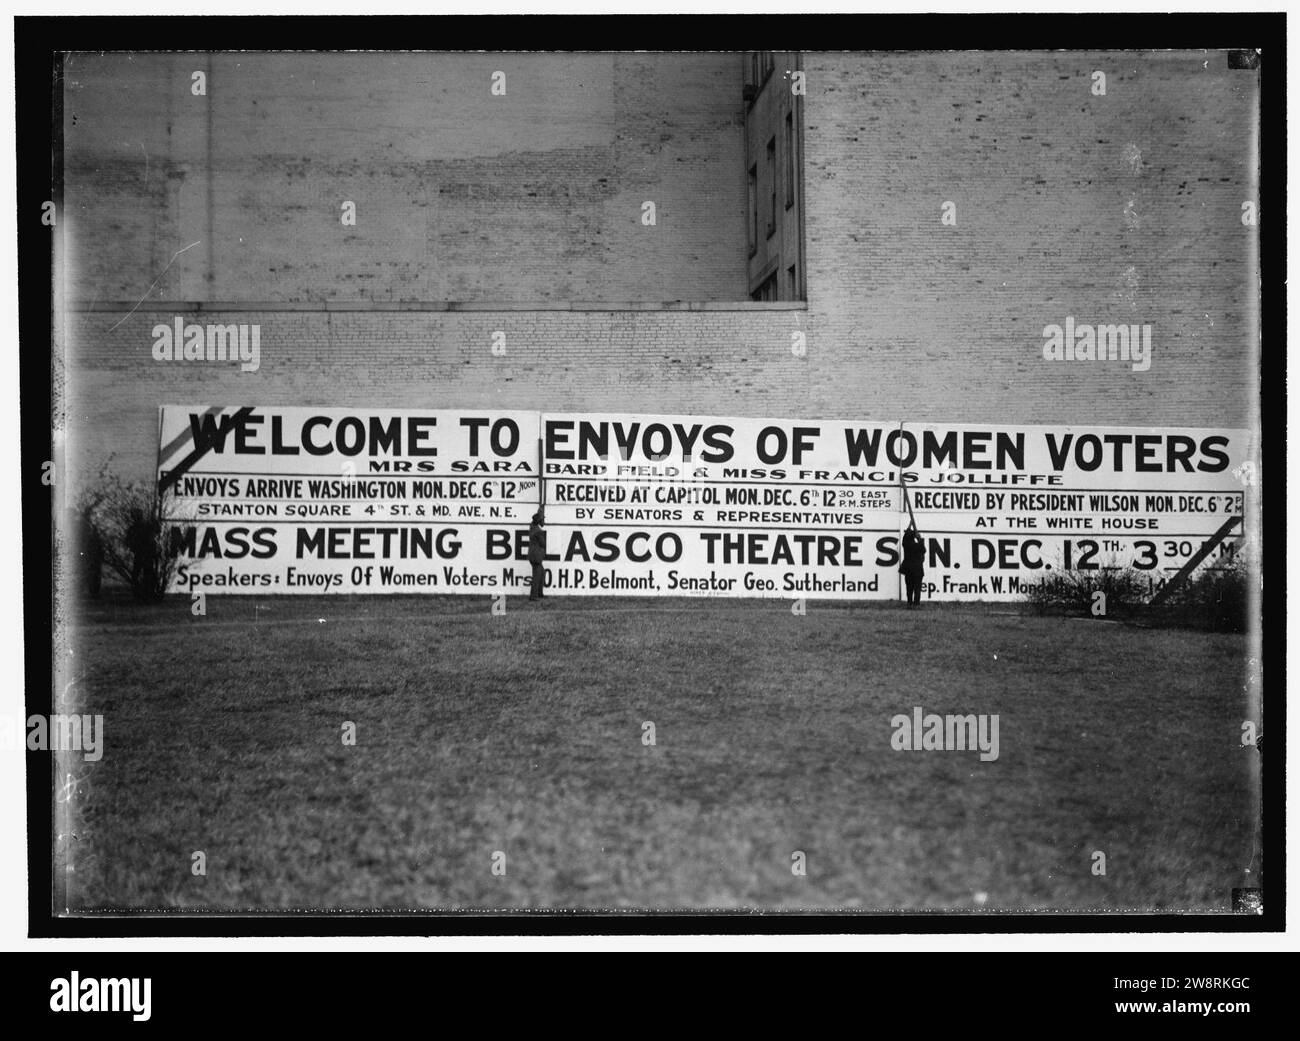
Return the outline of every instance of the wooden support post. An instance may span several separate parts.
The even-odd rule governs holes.
[[[543,439],[539,438],[537,442],[538,476],[539,500],[538,511],[543,514],[543,523],[545,519],[544,515],[545,497],[545,483],[543,459]]]

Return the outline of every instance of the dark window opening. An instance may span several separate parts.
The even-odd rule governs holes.
[[[769,302],[778,300],[778,273],[774,272],[767,277],[759,287],[751,293],[752,300],[758,302]]]
[[[775,69],[775,52],[767,51],[752,51],[747,53],[744,70],[743,97],[751,107]]]
[[[758,212],[759,208],[758,195],[758,169],[756,164],[750,167],[748,173],[748,205],[749,209],[748,234],[749,251],[751,256],[756,252],[758,243]]]
[[[772,236],[776,230],[777,210],[776,151],[776,139],[774,135],[767,144],[766,157],[766,173],[770,195],[770,206],[766,231],[768,237]]]
[[[793,112],[788,112],[785,117],[785,177],[786,183],[785,204],[787,208],[793,207],[795,201],[796,160],[795,151],[795,143],[793,119]]]
[[[791,264],[787,270],[787,299],[794,300],[799,299],[800,295],[797,274],[797,264]]]

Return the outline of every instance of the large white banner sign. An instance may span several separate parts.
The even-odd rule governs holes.
[[[236,593],[492,593],[528,591],[525,530],[539,502],[538,457],[539,415],[535,412],[368,410],[325,408],[236,408],[167,406],[162,409],[159,475],[173,542],[182,554],[173,590]]]
[[[1249,445],[1246,431],[939,425],[616,415],[547,415],[544,422],[546,495],[557,589],[564,592],[898,599],[901,531],[913,518],[926,541],[925,596],[936,599],[1012,599],[1054,571],[1130,567],[1150,573],[1152,589],[1200,550],[1202,543],[1235,517],[1225,553],[1242,533],[1242,469]],[[606,544],[627,546],[622,556],[597,551]]]
[[[163,409],[159,483],[171,492],[169,511],[184,559],[174,589],[222,592],[527,592],[528,519],[544,497],[547,532],[547,591],[564,595],[760,596],[785,598],[898,599],[900,533],[913,519],[926,541],[924,596],[931,599],[1014,599],[1056,571],[1130,567],[1148,575],[1152,592],[1217,535],[1224,540],[1199,566],[1217,567],[1243,534],[1243,473],[1249,473],[1250,435],[1240,430],[906,424],[683,416],[168,406]]]
[[[1151,594],[1222,531],[1223,539],[1200,566],[1217,567],[1235,551],[1244,530],[1243,466],[1250,448],[1249,433],[1242,430],[1016,426],[947,426],[907,424],[886,455],[905,471],[911,515],[928,542],[924,597],[939,599],[1015,599],[1031,584],[1052,578],[1052,572],[1131,568],[1145,576]]]

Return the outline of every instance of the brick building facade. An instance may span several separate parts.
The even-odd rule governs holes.
[[[66,447],[75,478],[105,460],[130,477],[148,476],[157,458],[157,406],[166,403],[518,408],[855,419],[1246,427],[1257,423],[1259,327],[1257,229],[1243,222],[1243,203],[1258,204],[1258,71],[1229,69],[1225,53],[858,53],[775,54],[765,92],[788,83],[789,64],[804,72],[805,95],[750,103],[750,54],[69,55],[64,64],[64,164],[55,345]],[[796,221],[782,232],[779,267],[802,257],[793,288],[757,303],[747,228],[753,204],[748,172],[773,137],[777,176],[786,169],[785,116],[797,143]],[[1066,321],[1152,325],[1152,367],[1143,373],[1117,363],[1044,361],[1043,327]],[[260,367],[155,361],[153,326],[184,320],[259,325]],[[803,353],[791,350],[793,332],[807,335]],[[776,201],[785,222],[787,184]]]

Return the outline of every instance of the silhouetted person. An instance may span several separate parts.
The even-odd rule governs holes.
[[[902,561],[899,570],[905,579],[908,606],[920,605],[921,594],[924,570],[925,545],[913,521],[904,534],[902,541]]]
[[[138,513],[127,527],[124,540],[131,554],[131,585],[136,594],[147,599],[157,592],[158,578],[158,540],[161,526],[156,517]]]
[[[544,520],[543,511],[539,510],[533,517],[529,532],[529,541],[528,558],[532,568],[532,579],[530,593],[530,600],[537,600],[542,598],[544,594],[545,570],[544,565],[546,549],[546,533],[543,526]]]

